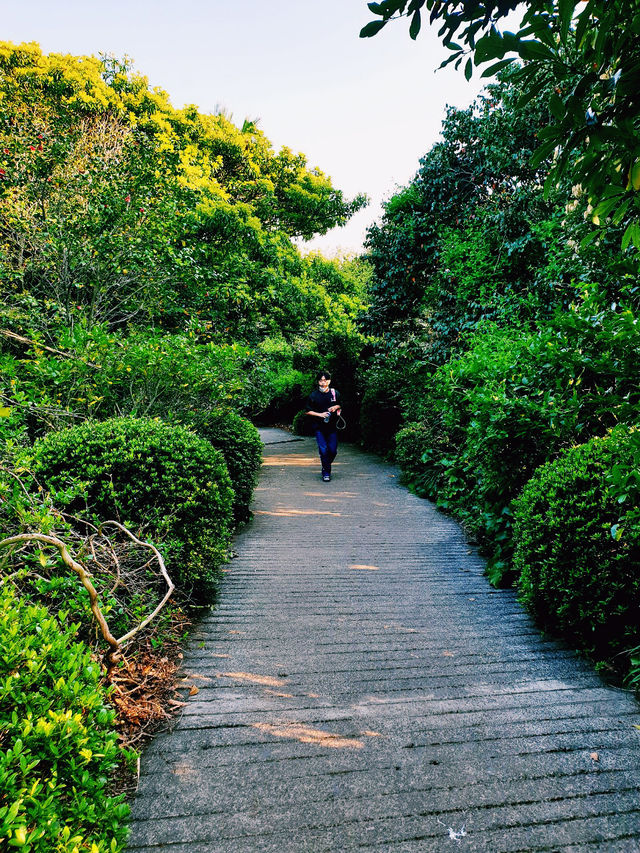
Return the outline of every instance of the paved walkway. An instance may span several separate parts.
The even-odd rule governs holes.
[[[194,685],[175,731],[158,737],[144,753],[130,849],[139,853],[289,853],[358,850],[386,853],[445,851],[604,853],[640,851],[640,739],[638,706],[629,694],[609,688],[572,652],[540,636],[509,591],[494,591],[483,576],[483,562],[465,542],[458,526],[397,484],[397,470],[353,447],[341,447],[331,484],[321,483],[314,440],[294,440],[284,432],[265,430],[265,461],[254,505],[255,519],[237,541],[237,556],[229,565],[217,609],[202,622],[185,657],[186,685]]]

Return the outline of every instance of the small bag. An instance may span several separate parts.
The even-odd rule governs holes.
[[[337,415],[336,428],[338,430],[344,430],[346,427],[346,422],[341,414]],[[333,403],[337,402],[335,389],[331,388],[330,390]],[[328,419],[325,419],[326,423]]]

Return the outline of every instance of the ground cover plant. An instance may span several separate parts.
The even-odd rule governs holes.
[[[65,612],[52,616],[44,606],[25,601],[11,586],[0,587],[0,735],[3,741],[0,756],[0,836],[9,847],[31,851],[60,850],[69,853],[74,850],[113,851],[120,849],[126,837],[125,819],[129,811],[123,796],[110,793],[110,779],[123,758],[114,724],[115,713],[103,683],[101,669],[87,645],[76,640],[77,627]]]

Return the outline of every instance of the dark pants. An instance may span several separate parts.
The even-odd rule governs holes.
[[[321,461],[323,474],[331,474],[331,464],[337,453],[338,437],[336,431],[326,433],[318,429],[315,433]]]

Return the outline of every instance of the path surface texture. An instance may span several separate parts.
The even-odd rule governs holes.
[[[457,524],[399,485],[395,468],[350,446],[340,447],[332,482],[322,483],[314,440],[265,429],[265,459],[254,504],[254,520],[236,541],[237,556],[229,564],[217,606],[200,624],[185,655],[186,705],[172,732],[158,736],[144,753],[129,850],[139,853],[217,853],[363,851],[414,853],[433,851],[562,851],[566,853],[640,851],[640,739],[638,705],[628,693],[608,687],[572,651],[541,637],[510,591],[494,591],[483,575],[483,560],[468,546]]]

